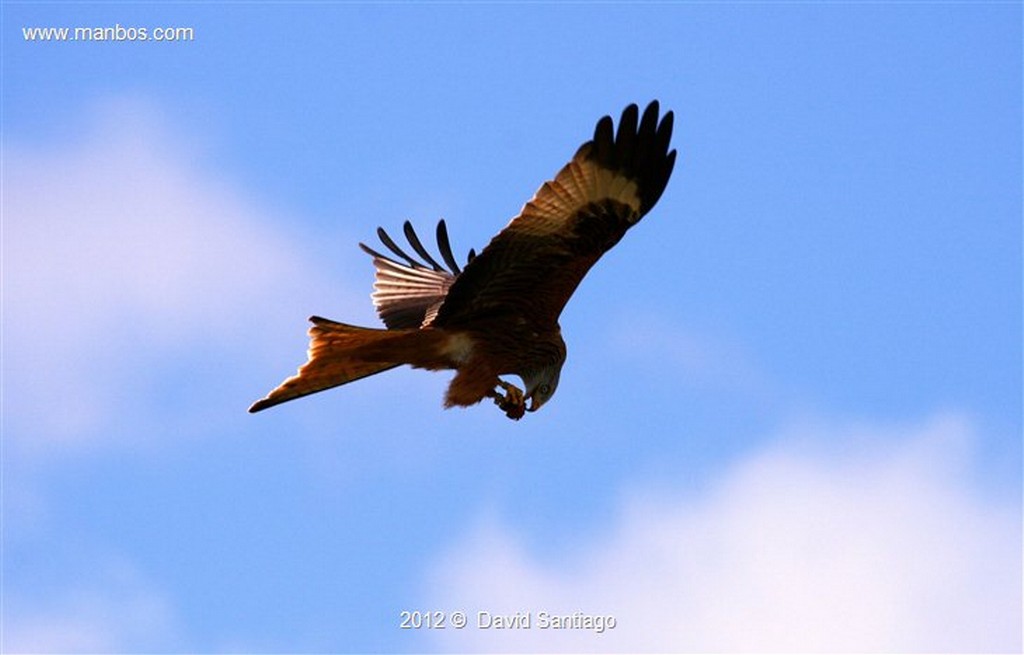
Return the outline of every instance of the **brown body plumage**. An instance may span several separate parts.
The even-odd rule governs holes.
[[[658,102],[651,103],[640,118],[636,104],[625,108],[616,133],[608,115],[598,122],[593,139],[582,145],[573,158],[478,255],[472,252],[463,271],[454,260],[443,220],[438,224],[437,244],[447,269],[430,256],[407,221],[404,234],[420,260],[407,255],[381,228],[377,232],[391,257],[359,244],[372,257],[376,270],[374,303],[387,329],[363,328],[311,317],[309,360],[298,372],[250,408],[252,412],[405,364],[430,370],[456,369],[445,399],[445,406],[470,406],[489,396],[514,420],[542,406],[554,393],[566,353],[557,318],[589,268],[653,207],[663,192],[673,168],[676,152],[668,150],[672,127],[671,111],[659,120]],[[500,379],[501,375],[517,375],[524,381],[524,391]]]

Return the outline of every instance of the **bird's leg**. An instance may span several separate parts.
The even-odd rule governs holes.
[[[506,393],[503,395],[497,391],[492,389],[488,395],[493,398],[498,407],[505,412],[509,419],[518,420],[524,416],[526,409],[526,400],[523,391],[510,383],[499,379],[497,385],[504,389]]]

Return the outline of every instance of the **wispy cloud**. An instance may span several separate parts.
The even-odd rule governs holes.
[[[3,402],[5,551],[4,650],[30,652],[116,652],[168,643],[174,628],[172,604],[139,567],[102,555],[84,555],[69,580],[32,580],[8,575],[17,560],[24,575],[49,574],[48,543],[64,533],[51,524],[51,499],[37,465],[118,443],[136,448],[157,434],[173,434],[177,444],[188,434],[212,434],[210,415],[245,417],[246,395],[225,403],[225,396],[279,348],[291,357],[302,342],[303,299],[318,296],[317,280],[298,245],[285,231],[286,218],[265,209],[252,197],[204,168],[200,150],[169,125],[155,105],[135,99],[120,99],[97,104],[88,122],[70,130],[67,143],[39,145],[8,137],[5,152],[3,224]]]
[[[298,298],[315,294],[316,279],[295,241],[282,229],[287,219],[268,211],[241,191],[204,169],[200,154],[171,129],[153,104],[123,99],[99,105],[85,134],[62,145],[37,146],[9,139],[5,153],[4,244],[4,309],[5,435],[24,451],[58,451],[77,445],[115,438],[125,417],[143,414],[157,405],[162,376],[175,373],[183,380],[230,378],[242,368],[266,357],[266,334],[276,328],[281,335],[287,316],[300,344],[303,312]],[[204,376],[187,373],[200,366]]]
[[[433,571],[427,607],[465,610],[471,619],[468,629],[434,631],[443,649],[482,651],[1018,651],[1021,647],[1021,529],[1018,509],[972,492],[967,464],[975,435],[967,420],[941,415],[918,426],[797,426],[778,436],[774,446],[741,462],[699,497],[677,497],[670,492],[637,491],[627,497],[617,521],[599,541],[579,551],[571,561],[546,561],[527,551],[515,530],[492,517],[453,547]],[[540,613],[614,615],[617,626],[598,635],[594,630],[539,629]],[[532,629],[476,629],[477,611],[505,614],[532,611]]]

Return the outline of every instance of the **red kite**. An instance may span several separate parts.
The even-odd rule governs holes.
[[[647,106],[641,119],[635,103],[624,110],[616,133],[610,116],[599,119],[592,140],[584,143],[554,179],[545,183],[514,219],[460,270],[453,256],[443,220],[438,225],[436,242],[447,269],[435,262],[406,221],[405,236],[422,261],[410,257],[380,228],[378,237],[399,261],[359,244],[372,258],[376,269],[373,302],[387,329],[357,327],[313,316],[307,363],[248,411],[255,412],[292,399],[341,385],[405,364],[429,370],[456,369],[445,398],[445,406],[469,406],[491,397],[510,418],[518,420],[527,411],[536,411],[554,395],[567,351],[557,321],[565,305],[591,266],[655,205],[665,189],[675,162],[676,150],[668,151],[674,118],[670,111],[660,119],[656,100]],[[513,374],[523,379],[524,391],[499,378]]]

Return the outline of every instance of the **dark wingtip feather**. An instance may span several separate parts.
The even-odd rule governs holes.
[[[607,168],[614,168],[615,140],[613,122],[611,116],[604,116],[598,122],[595,128],[593,143],[594,144],[592,154],[600,165]]]
[[[363,252],[375,258],[387,259],[389,258],[377,251],[363,243],[359,241],[358,245]]]
[[[676,150],[672,150],[665,158],[663,167],[657,183],[652,185],[650,194],[643,200],[647,207],[642,211],[647,211],[657,203],[666,188],[674,166],[676,158]]]
[[[584,157],[597,162],[600,166],[621,172],[637,182],[640,190],[641,214],[647,213],[660,198],[666,186],[674,165],[675,151],[670,154],[669,149],[674,123],[674,113],[668,110],[659,120],[660,104],[656,99],[646,106],[641,115],[637,104],[630,104],[623,110],[616,132],[609,116],[602,117],[596,125],[593,140],[584,144],[577,153],[577,157]]]
[[[616,151],[621,152],[630,152],[634,150],[634,146],[637,134],[637,126],[639,111],[637,104],[630,104],[622,113],[616,135],[615,146]]]
[[[664,156],[668,151],[674,124],[674,112],[668,111],[662,118],[655,135],[655,139],[657,146],[657,151]]]
[[[377,233],[378,237],[383,244],[395,255],[406,261],[408,265],[415,268],[423,265],[417,262],[396,244],[395,242],[382,227],[377,227]]]
[[[437,225],[436,233],[438,250],[448,268],[442,267],[424,246],[415,231],[410,221],[406,221],[403,225],[403,232],[410,245],[423,260],[417,260],[401,248],[382,227],[377,227],[377,234],[379,239],[392,255],[404,261],[406,265],[415,269],[426,269],[425,261],[435,272],[449,272],[457,276],[462,272],[453,254],[445,222],[442,218]],[[398,263],[390,257],[360,242],[359,247],[366,253],[372,257]],[[471,250],[467,259],[467,263],[475,256],[475,252]]]
[[[422,244],[410,221],[406,220],[403,226],[404,233],[407,240],[415,251],[426,262],[436,271],[440,272],[445,270],[430,254]]]
[[[658,100],[655,100],[650,102],[644,111],[638,129],[638,134],[642,135],[648,133],[654,133],[657,129],[659,110],[660,108]]]
[[[442,218],[438,223],[436,230],[436,237],[440,253],[445,262],[448,266],[450,271],[456,275],[461,274],[461,269],[458,264],[453,255],[445,222]]]

